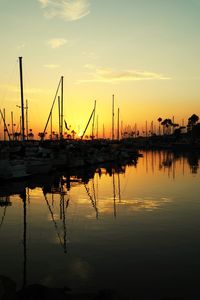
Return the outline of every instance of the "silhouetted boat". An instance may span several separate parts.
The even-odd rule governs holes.
[[[5,159],[0,161],[0,180],[9,180],[23,178],[30,176],[30,173],[27,172],[26,166],[23,160],[13,160]]]

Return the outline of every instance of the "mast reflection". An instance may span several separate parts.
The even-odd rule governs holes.
[[[199,153],[195,152],[196,151],[190,152],[182,152],[160,151],[145,151],[147,152],[143,152],[145,157],[144,163],[145,165],[146,173],[149,173],[149,168],[152,174],[156,171],[157,166],[159,171],[163,171],[165,173],[167,170],[168,177],[172,177],[174,180],[176,176],[176,171],[177,167],[182,169],[182,174],[184,177],[185,173],[185,165],[187,164],[190,168],[190,170],[192,174],[198,174],[200,156]],[[158,158],[158,162],[157,164],[156,158]],[[149,167],[149,165],[151,165],[151,170]]]
[[[112,219],[116,219],[120,209],[128,207],[132,213],[143,209],[152,210],[158,208],[162,203],[166,203],[171,200],[167,198],[156,199],[134,196],[134,189],[130,191],[133,192],[129,198],[124,198],[124,191],[126,184],[123,178],[129,174],[125,174],[130,165],[137,167],[137,160],[131,164],[117,165],[109,164],[98,166],[91,166],[87,168],[77,170],[73,169],[35,177],[30,179],[12,182],[0,182],[0,207],[1,211],[0,228],[5,226],[6,211],[12,204],[12,195],[19,195],[23,205],[23,272],[22,287],[24,288],[27,284],[27,267],[28,255],[27,234],[28,224],[27,207],[31,201],[31,195],[30,190],[39,187],[43,192],[42,196],[46,203],[44,208],[49,212],[53,226],[55,231],[54,233],[59,242],[59,248],[65,254],[69,253],[68,245],[69,233],[69,225],[70,217],[69,213],[70,207],[73,203],[69,193],[75,186],[82,186],[84,193],[87,197],[86,205],[90,206],[93,213],[93,219],[100,220],[106,208]],[[185,153],[181,154],[176,152],[167,152],[150,151],[143,153],[145,157],[141,158],[143,165],[143,171],[149,175],[164,172],[168,176],[175,179],[177,170],[185,175],[188,166],[192,174],[198,173],[200,157],[198,153]],[[106,195],[107,198],[102,200],[99,192],[101,176],[103,180],[104,175],[109,176],[109,191]],[[59,213],[57,219],[56,212],[56,208]]]

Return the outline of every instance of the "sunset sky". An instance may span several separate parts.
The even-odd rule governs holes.
[[[93,108],[94,100],[97,100],[97,112],[99,120],[99,128],[100,134],[105,123],[106,135],[110,134],[111,123],[112,93],[116,97],[116,115],[118,106],[124,126],[137,124],[139,128],[144,127],[145,120],[157,122],[158,117],[167,118],[174,116],[177,123],[186,122],[189,116],[194,113],[200,115],[200,50],[200,0],[49,0],[0,0],[0,47],[1,51],[0,64],[0,109],[6,108],[6,122],[10,123],[10,112],[14,112],[15,124],[19,123],[20,109],[15,106],[20,104],[18,56],[23,56],[24,96],[29,101],[29,126],[36,133],[43,130],[47,119],[60,77],[64,75],[64,117],[68,124],[78,132],[82,132]],[[54,114],[54,129],[58,130],[57,103]],[[2,135],[2,120],[0,128]]]

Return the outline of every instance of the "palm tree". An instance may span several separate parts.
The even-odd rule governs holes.
[[[189,118],[188,119],[188,123],[194,125],[198,122],[199,118],[196,114],[194,114]]]
[[[14,138],[15,140],[19,140],[19,138],[21,135],[21,133],[19,132],[15,132],[14,134]]]
[[[189,118],[188,119],[188,126],[187,124],[188,131],[191,131],[194,126],[195,126],[199,119],[199,117],[195,114],[194,114]]]
[[[177,127],[179,127],[179,124],[175,123],[172,124],[173,128],[173,134],[177,128],[178,129]]]
[[[159,126],[159,135],[161,135],[160,126],[160,122],[161,124],[162,118],[160,117],[158,118]]]
[[[163,135],[165,133],[170,134],[171,132],[171,126],[173,126],[173,123],[171,119],[166,119],[162,121],[161,125],[163,125]]]
[[[72,139],[74,139],[76,134],[77,133],[73,130],[71,131],[72,137]]]
[[[39,132],[38,135],[41,139],[43,139],[47,133],[48,132],[43,133],[45,132]]]
[[[34,137],[34,133],[33,135],[32,129],[29,129],[28,138],[32,140]]]

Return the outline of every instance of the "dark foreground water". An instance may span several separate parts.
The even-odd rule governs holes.
[[[25,285],[37,283],[52,287],[62,287],[66,286],[77,292],[94,292],[101,289],[109,288],[132,296],[136,299],[200,299],[200,182],[200,177],[198,169],[198,157],[194,155],[181,155],[159,152],[144,152],[144,157],[139,159],[137,165],[123,167],[118,170],[101,168],[90,181],[85,175],[85,183],[80,183],[74,175],[70,183],[65,181],[65,176],[60,182],[51,175],[33,179],[33,184],[24,182],[9,183],[0,187],[0,267],[0,276],[8,277],[16,282],[18,289]]]

